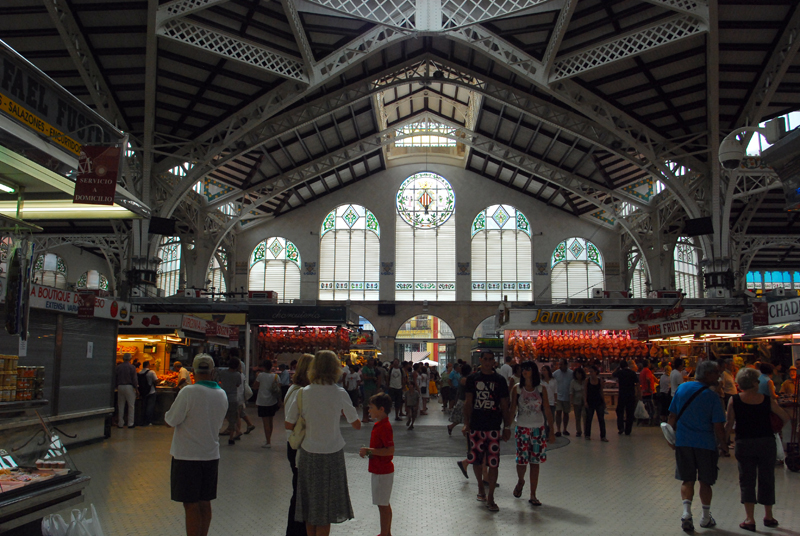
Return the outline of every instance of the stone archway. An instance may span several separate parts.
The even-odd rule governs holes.
[[[449,324],[439,317],[428,314],[420,314],[409,318],[401,324],[395,335],[395,357],[405,361],[417,362],[427,360],[443,363],[455,360],[456,348],[456,336]]]

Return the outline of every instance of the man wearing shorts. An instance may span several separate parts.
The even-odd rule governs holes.
[[[563,418],[563,435],[569,436],[568,427],[572,405],[570,402],[570,385],[573,378],[573,371],[568,368],[568,363],[566,359],[561,359],[558,369],[552,374],[557,383],[555,426],[556,428],[555,437],[560,437],[562,434],[562,416]]]
[[[695,373],[695,381],[680,384],[674,394],[669,410],[668,422],[676,432],[676,439],[674,447],[676,458],[676,478],[682,482],[681,491],[683,510],[681,521],[682,528],[687,534],[694,531],[691,506],[693,498],[695,481],[700,480],[699,492],[702,508],[701,528],[710,528],[717,525],[710,512],[712,496],[712,486],[717,480],[719,452],[727,453],[724,426],[726,418],[718,397],[713,388],[717,386],[720,373],[717,364],[712,361],[703,361],[698,366]]]
[[[500,438],[507,442],[511,436],[511,415],[509,409],[509,393],[507,381],[499,374],[494,371],[495,361],[493,352],[485,352],[481,355],[479,371],[467,378],[465,387],[464,418],[463,432],[469,439],[468,463],[472,464],[478,483],[478,501],[485,501],[489,510],[493,512],[500,511],[494,500],[494,491],[497,480],[500,450]],[[484,485],[484,464],[488,469],[488,491]]]
[[[209,354],[198,354],[193,361],[195,384],[185,386],[178,394],[172,406],[165,415],[165,422],[175,429],[170,452],[172,456],[171,479],[171,499],[184,504],[187,536],[204,536],[208,534],[211,520],[211,500],[216,498],[219,452],[218,434],[228,408],[228,397],[216,382],[212,381],[214,362]]]

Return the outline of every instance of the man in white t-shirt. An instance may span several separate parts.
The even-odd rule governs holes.
[[[673,365],[673,369],[670,375],[670,384],[671,396],[674,397],[676,393],[679,386],[685,381],[683,373],[685,369],[685,363],[683,359],[679,358],[674,361]]]
[[[194,358],[193,365],[196,383],[180,390],[172,406],[165,415],[165,424],[175,428],[170,452],[172,456],[171,477],[171,499],[184,504],[187,534],[207,535],[211,520],[211,500],[216,499],[219,458],[218,432],[224,420],[228,407],[228,397],[216,382],[212,381],[215,361],[207,354],[199,354]]]
[[[345,376],[344,381],[344,386],[349,396],[354,407],[358,408],[359,391],[359,387],[361,383],[361,373],[356,371],[356,365],[351,365],[348,372]]]
[[[513,373],[513,369],[511,364],[513,361],[513,356],[507,355],[504,358],[504,363],[497,372],[504,377],[507,382],[508,382]]]

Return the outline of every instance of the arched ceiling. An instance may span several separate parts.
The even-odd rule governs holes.
[[[784,245],[800,236],[795,215],[784,212],[782,190],[774,174],[754,163],[738,177],[720,173],[715,156],[718,140],[733,128],[762,121],[800,108],[800,61],[797,57],[800,11],[795,0],[366,0],[4,0],[0,6],[0,38],[85,102],[131,135],[145,174],[159,177],[137,191],[163,216],[188,217],[187,202],[204,215],[213,212],[214,225],[200,225],[212,238],[274,218],[386,169],[385,151],[401,126],[424,119],[447,125],[467,149],[466,169],[582,218],[637,235],[659,227],[679,228],[684,218],[711,215],[717,183],[723,203],[728,198],[733,239],[749,236],[774,237],[777,245],[760,249],[752,265],[780,260],[800,268],[800,249]],[[169,170],[188,161],[186,176],[174,176]],[[191,191],[198,180],[206,183],[201,197]],[[656,196],[656,180],[666,185],[666,192]]]

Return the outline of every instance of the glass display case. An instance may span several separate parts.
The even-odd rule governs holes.
[[[83,490],[88,484],[90,479],[77,470],[63,443],[64,439],[73,437],[40,415],[35,407],[47,401],[33,401],[0,404],[0,532],[29,525],[35,527],[42,517],[83,501]]]

